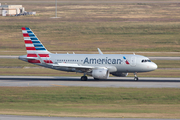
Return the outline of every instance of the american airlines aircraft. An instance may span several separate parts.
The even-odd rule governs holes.
[[[19,56],[19,59],[27,62],[41,66],[52,69],[70,72],[77,72],[85,74],[81,77],[81,81],[85,81],[88,79],[86,75],[92,76],[95,80],[103,79],[107,79],[109,76],[109,74],[120,77],[125,77],[130,73],[134,73],[134,80],[138,81],[137,73],[142,72],[148,72],[157,69],[157,65],[149,60],[149,58],[143,56],[132,54],[103,54],[99,48],[98,47],[99,54],[54,54],[49,52],[40,41],[32,31],[30,28],[26,27],[22,27],[22,31],[27,52],[27,55]]]

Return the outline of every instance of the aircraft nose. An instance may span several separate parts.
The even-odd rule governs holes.
[[[152,63],[151,68],[153,70],[155,70],[159,67],[154,63]]]

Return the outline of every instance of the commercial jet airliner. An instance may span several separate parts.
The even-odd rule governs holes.
[[[130,73],[134,73],[134,80],[136,81],[138,80],[137,73],[142,72],[148,72],[157,69],[157,65],[154,63],[148,58],[140,55],[130,54],[103,54],[101,50],[98,47],[99,54],[54,54],[48,51],[36,36],[30,28],[26,27],[22,27],[22,31],[26,48],[27,52],[27,55],[19,56],[19,59],[27,62],[41,66],[52,69],[70,72],[77,72],[85,74],[81,77],[82,82],[83,81],[84,81],[88,80],[87,75],[91,76],[96,80],[103,79],[107,79],[109,76],[109,74],[120,77],[125,77]]]

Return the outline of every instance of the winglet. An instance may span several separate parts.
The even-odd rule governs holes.
[[[101,54],[103,54],[102,51],[98,48],[97,47],[99,54],[103,55]]]

